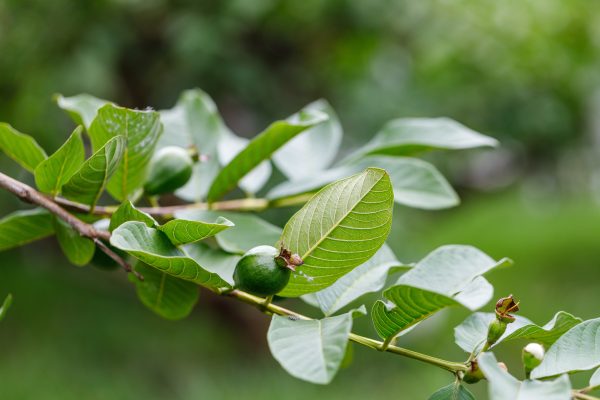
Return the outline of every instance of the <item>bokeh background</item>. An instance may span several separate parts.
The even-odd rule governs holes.
[[[584,318],[599,316],[600,225],[600,3],[583,0],[464,0],[442,1],[374,0],[283,1],[267,0],[194,1],[140,0],[0,0],[0,119],[35,137],[49,152],[55,150],[73,128],[70,119],[51,101],[54,93],[69,95],[85,92],[132,107],[170,108],[182,90],[200,86],[214,98],[228,125],[241,135],[252,136],[273,119],[285,117],[316,98],[327,98],[337,111],[345,130],[345,152],[366,142],[388,119],[405,116],[448,116],[502,141],[499,150],[433,154],[430,159],[450,178],[464,200],[458,208],[434,212],[397,207],[390,244],[402,261],[415,261],[443,243],[473,244],[495,257],[512,257],[516,266],[492,273],[498,296],[512,293],[521,300],[523,314],[543,324],[560,308]],[[422,398],[452,380],[446,373],[416,362],[356,347],[353,365],[341,372],[331,385],[323,387],[301,382],[287,375],[269,354],[265,337],[268,319],[248,307],[204,293],[192,317],[180,322],[163,321],[141,306],[123,272],[71,267],[51,239],[1,254],[0,296],[12,291],[15,301],[6,320],[0,324],[0,399],[306,399]],[[457,308],[436,317],[402,339],[402,345],[460,361],[465,357],[453,344],[452,330],[467,314]],[[521,343],[499,348],[499,355],[516,375],[522,375],[517,363]],[[22,206],[4,193],[0,193],[2,215]],[[19,179],[29,179],[2,155],[0,168]],[[374,336],[367,317],[358,323],[358,330]],[[472,389],[485,399],[485,388],[482,383]],[[274,214],[269,217],[280,224],[285,215]]]

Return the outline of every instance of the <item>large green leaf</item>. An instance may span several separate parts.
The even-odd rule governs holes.
[[[305,110],[317,110],[328,115],[329,119],[292,139],[273,154],[273,160],[277,167],[291,180],[295,180],[315,178],[333,162],[340,146],[343,134],[340,122],[334,110],[326,100],[321,99],[306,106]]]
[[[574,326],[582,322],[581,319],[563,311],[559,311],[548,323],[540,327],[524,317],[516,316],[516,321],[508,325],[506,330],[502,336],[498,339],[495,345],[507,341],[517,339],[526,339],[540,343],[547,347],[553,344],[557,339]],[[465,321],[455,328],[455,341],[461,348],[469,353],[480,350],[486,339],[489,323],[495,318],[495,314],[491,313],[474,313],[468,317]]]
[[[144,277],[143,281],[134,277],[131,279],[136,286],[136,291],[139,298],[145,306],[160,316],[167,319],[176,320],[184,318],[188,316],[197,302],[199,297],[199,288],[195,283],[180,279],[170,275],[162,271],[141,262],[138,262],[135,267],[135,271],[139,273]]]
[[[390,176],[394,192],[394,202],[411,207],[426,209],[440,209],[454,206],[459,203],[459,198],[450,185],[439,171],[432,165],[419,159],[404,157],[382,156],[368,156],[355,160],[351,163],[329,170],[320,172],[309,178],[286,182],[275,187],[267,193],[267,198],[274,200],[295,196],[301,194],[314,192],[330,182],[347,177],[369,167],[378,167],[386,170]]]
[[[78,171],[85,159],[85,153],[84,144],[81,136],[83,129],[80,125],[74,131],[68,140],[53,154],[50,157],[39,163],[34,172],[36,185],[40,191],[54,195],[58,193],[64,184]]]
[[[314,110],[303,110],[285,120],[274,122],[264,131],[257,136],[224,167],[219,173],[213,182],[209,190],[207,197],[208,201],[212,202],[217,200],[237,185],[240,180],[262,162],[267,159],[278,149],[287,142],[300,133],[326,120],[328,115]]]
[[[336,280],[371,258],[384,243],[391,228],[393,204],[393,193],[389,177],[384,170],[370,168],[361,173],[326,186],[289,220],[285,227],[280,241],[282,245],[300,256],[304,262],[292,276],[288,285],[279,295],[293,297],[321,290],[333,284]]]
[[[569,330],[554,343],[546,353],[541,364],[531,372],[531,378],[544,378],[574,371],[587,370],[594,368],[600,365],[600,317],[582,322]]]
[[[428,400],[476,400],[472,393],[458,382],[455,382],[442,388],[437,391],[430,396]]]
[[[220,247],[227,252],[233,253],[242,254],[254,247],[261,245],[275,245],[281,235],[282,229],[267,222],[255,215],[230,212],[219,212],[199,210],[183,210],[175,213],[176,218],[198,221],[214,220],[221,216],[232,222],[234,226],[221,232],[216,235],[216,239]]]
[[[220,249],[213,248],[202,242],[197,242],[183,246],[185,251],[185,252],[200,265],[201,265],[208,271],[216,274],[233,287],[234,284],[233,275],[237,263],[241,257],[238,255],[228,253]]]
[[[332,380],[340,367],[348,345],[348,338],[352,327],[353,311],[339,316],[325,318],[320,320],[302,320],[274,315],[269,328],[267,336],[269,347],[273,356],[289,374],[300,379],[319,384],[327,384]]]
[[[11,248],[20,246],[45,237],[52,235],[54,231],[51,214],[45,210],[40,208],[36,209],[14,212],[0,219],[0,251],[6,250]]]
[[[65,197],[94,207],[106,186],[107,181],[116,170],[125,150],[125,137],[118,136],[111,139],[101,148],[92,155],[69,180],[62,188],[62,192]]]
[[[215,274],[202,267],[183,250],[173,245],[165,234],[153,228],[149,228],[145,223],[137,221],[130,221],[121,225],[113,231],[111,238],[112,245],[130,254],[145,263],[176,277],[197,283],[217,292],[231,287],[228,283]]]
[[[153,227],[158,225],[157,221],[150,215],[135,208],[129,200],[125,200],[119,207],[111,216],[110,223],[108,228],[110,232],[111,232],[119,226],[124,223],[128,221],[138,221],[143,222],[149,227]]]
[[[496,146],[498,142],[493,138],[480,134],[449,118],[407,118],[393,120],[387,123],[379,133],[369,142],[358,151],[348,158],[352,159],[360,155],[371,154],[387,154],[399,156],[413,155],[426,151],[440,149],[454,150],[474,148],[486,146]]]
[[[482,275],[494,268],[507,262],[505,259],[496,261],[477,249],[470,246],[451,245],[440,247],[431,253],[398,279],[397,283],[384,291],[384,297],[395,306],[392,307],[380,301],[374,305],[372,313],[375,326],[381,337],[387,339],[418,323],[444,308],[450,306],[461,305],[471,310],[476,310],[490,301],[493,295],[493,288]]]
[[[325,315],[331,315],[340,309],[366,293],[375,292],[383,288],[390,269],[403,265],[396,258],[391,249],[385,243],[370,259],[339,279],[332,285],[318,292],[314,293],[319,307]]]
[[[157,228],[166,234],[173,244],[178,245],[190,243],[198,241],[215,235],[235,225],[232,222],[220,216],[213,223],[208,222],[180,219],[174,219]]]
[[[143,185],[149,163],[162,130],[159,114],[153,111],[146,111],[132,110],[116,106],[111,104],[107,104],[100,108],[88,131],[91,139],[93,149],[98,150],[114,137],[123,136],[126,141],[126,147],[121,160],[115,172],[108,182],[107,189],[112,196],[121,201],[128,198]]]
[[[13,299],[12,294],[8,294],[4,301],[3,302],[1,307],[0,308],[0,321],[2,321],[5,317],[9,308],[10,308]]]
[[[95,245],[93,241],[87,237],[83,237],[69,225],[61,219],[54,217],[53,222],[57,240],[64,254],[71,263],[78,266],[84,266],[90,262],[95,252]]]
[[[496,359],[492,353],[483,353],[478,360],[478,364],[487,379],[489,383],[489,392],[490,400],[571,400],[571,385],[567,375],[563,375],[553,381],[539,381],[531,380],[519,381],[503,369],[498,366]]]
[[[48,157],[45,152],[34,139],[30,136],[19,132],[7,123],[0,123],[0,149],[9,157],[15,161],[24,168],[31,172],[33,172],[40,163]]]
[[[87,130],[96,116],[99,109],[103,106],[110,102],[95,97],[88,94],[82,94],[69,97],[65,97],[59,94],[54,98],[60,108],[68,112],[71,117],[77,124],[85,126]]]

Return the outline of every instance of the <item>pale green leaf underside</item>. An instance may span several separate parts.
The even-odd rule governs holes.
[[[20,246],[45,237],[52,235],[54,231],[51,214],[45,210],[41,209],[33,209],[31,210],[19,211],[11,213],[0,220],[0,251],[6,250],[11,248]]]
[[[352,323],[352,313],[316,320],[294,320],[274,314],[267,336],[269,347],[273,356],[290,375],[309,382],[320,384],[326,384],[330,382],[337,372],[344,358]]]
[[[600,365],[600,317],[582,322],[568,331],[557,340],[547,351],[541,364],[531,372],[531,378],[541,378],[553,376],[573,371],[588,370],[596,367]]]
[[[63,187],[62,192],[65,197],[93,207],[100,197],[110,177],[116,170],[122,157],[125,147],[125,140],[123,136],[118,136],[108,141],[105,145],[93,154],[89,159],[84,162],[80,168],[69,180]]]
[[[88,94],[81,94],[69,97],[65,97],[61,95],[57,95],[55,98],[58,106],[62,109],[68,112],[72,119],[78,124],[89,128],[97,113],[100,108],[110,102],[108,101],[97,98]]]
[[[170,221],[163,225],[158,227],[158,229],[166,234],[173,244],[178,245],[196,242],[215,235],[225,230],[234,226],[232,222],[223,217],[219,217],[212,223],[199,221],[180,219],[175,219]]]
[[[133,205],[129,200],[125,200],[113,214],[110,219],[109,230],[111,232],[119,226],[124,223],[128,221],[139,221],[145,223],[149,227],[153,227],[158,224],[154,218],[148,214],[137,209]]]
[[[177,278],[155,268],[141,262],[138,262],[135,267],[136,272],[140,273],[144,278],[143,282],[134,276],[132,280],[135,284],[138,297],[145,306],[160,316],[167,319],[176,320],[184,318],[188,316],[197,302],[199,297],[199,288],[195,283]]]
[[[162,131],[162,127],[158,113],[153,111],[146,111],[132,110],[116,106],[111,104],[107,104],[100,108],[88,131],[91,139],[93,149],[96,150],[103,146],[114,137],[123,136],[126,141],[126,145],[123,156],[107,186],[108,192],[119,201],[125,200],[144,184],[148,165],[152,156],[157,142]]]
[[[599,387],[600,385],[600,368],[593,373],[593,374],[590,379],[589,386],[594,387]]]
[[[236,266],[241,256],[228,253],[220,249],[213,248],[202,242],[196,242],[184,246],[185,252],[200,265],[201,265],[208,271],[216,274],[233,287],[234,284],[233,275]]]
[[[275,187],[267,193],[267,198],[273,200],[286,198],[301,194],[314,192],[330,182],[347,177],[369,167],[377,167],[386,170],[390,176],[394,192],[394,199],[396,203],[416,208],[429,209],[441,209],[456,206],[459,202],[459,198],[451,186],[439,171],[431,164],[415,158],[386,156],[379,155],[361,158],[351,163],[321,172],[305,179],[285,182]]]
[[[83,163],[85,158],[85,153],[84,144],[81,136],[83,128],[78,127],[64,144],[53,154],[42,162],[36,167],[34,172],[36,184],[39,190],[46,193],[55,194],[59,193],[62,187],[79,169]]]
[[[286,120],[273,122],[268,128],[253,139],[244,150],[240,152],[222,169],[214,180],[209,190],[207,197],[208,201],[212,202],[217,200],[229,191],[234,188],[239,181],[263,161],[269,158],[279,148],[294,137],[303,131],[325,121],[328,115],[315,111],[305,111],[303,110]]]
[[[231,287],[216,274],[206,270],[181,249],[173,245],[165,234],[155,229],[147,227],[143,222],[131,221],[123,224],[113,231],[110,244],[130,254],[145,263],[176,277],[197,283],[215,291]]]
[[[300,255],[304,262],[292,276],[288,285],[279,295],[293,297],[321,290],[333,284],[336,280],[371,258],[384,243],[391,228],[393,205],[393,193],[389,177],[383,169],[370,168],[361,173],[326,186],[310,200],[286,224],[280,242],[291,251]]]
[[[6,298],[4,300],[1,307],[0,308],[0,321],[2,321],[5,317],[9,308],[10,308],[13,299],[12,294],[8,294]]]
[[[438,390],[429,397],[429,400],[475,400],[475,398],[471,392],[459,383],[455,382]]]
[[[54,216],[53,223],[57,240],[64,254],[71,263],[78,266],[84,266],[90,262],[95,252],[95,244],[90,238],[83,237],[64,221]]]
[[[490,400],[567,400],[571,399],[571,385],[567,375],[563,375],[552,381],[539,381],[531,380],[519,381],[503,369],[497,365],[497,361],[492,353],[482,353],[478,359],[479,366],[486,377],[488,381],[488,389]]]
[[[40,146],[31,136],[21,133],[6,123],[0,123],[0,149],[8,156],[28,171],[33,172],[38,165],[40,163],[48,157],[45,152]]]

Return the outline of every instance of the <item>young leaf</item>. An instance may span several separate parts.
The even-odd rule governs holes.
[[[393,204],[393,193],[389,177],[386,172],[380,169],[370,168],[361,173],[326,186],[289,220],[284,229],[280,242],[293,253],[299,254],[304,262],[292,276],[288,285],[279,295],[293,297],[321,290],[334,283],[338,279],[372,257],[384,243],[391,227]]]
[[[539,381],[531,380],[519,381],[503,369],[498,366],[496,359],[492,353],[482,353],[478,359],[478,364],[487,379],[489,383],[489,392],[490,400],[569,400],[571,397],[571,385],[567,375],[563,375],[552,381]]]
[[[64,221],[56,217],[53,218],[53,223],[59,245],[67,258],[71,263],[77,266],[84,266],[90,262],[95,252],[95,243],[90,239],[82,236]]]
[[[197,283],[217,292],[230,288],[230,285],[217,275],[206,270],[190,257],[181,249],[172,244],[165,234],[155,229],[147,227],[144,222],[130,221],[121,225],[113,231],[110,242],[113,246],[130,254],[145,263],[176,277]]]
[[[191,258],[201,265],[208,271],[216,274],[233,287],[234,284],[233,275],[237,263],[241,257],[237,255],[228,253],[220,249],[213,248],[201,242],[197,242],[184,246],[184,250],[188,255]]]
[[[375,292],[383,288],[390,269],[394,267],[398,267],[402,265],[396,258],[391,249],[385,243],[370,259],[339,279],[332,285],[320,291],[313,294],[316,298],[319,307],[327,317],[366,293]]]
[[[94,207],[103,191],[110,176],[116,171],[125,149],[125,139],[121,136],[117,136],[108,141],[106,144],[92,155],[69,180],[62,188],[62,192],[65,197]]]
[[[292,139],[273,154],[273,160],[277,167],[291,180],[303,180],[316,177],[333,162],[340,146],[343,134],[340,122],[334,110],[326,100],[321,99],[306,106],[305,110],[317,110],[328,115],[328,120],[311,128],[304,133]]]
[[[68,140],[53,154],[50,157],[39,163],[34,172],[36,185],[40,191],[54,195],[58,194],[63,185],[78,171],[85,158],[85,153],[83,141],[81,135],[83,129],[80,125],[74,131]]]
[[[111,217],[109,226],[108,228],[110,232],[114,231],[117,227],[124,223],[128,221],[139,221],[145,223],[149,227],[153,227],[159,225],[154,218],[148,214],[137,209],[133,205],[129,200],[125,200],[113,214]]]
[[[121,136],[125,138],[126,147],[122,159],[113,175],[108,182],[107,189],[112,196],[121,201],[127,199],[138,189],[142,187],[146,174],[146,170],[152,156],[154,149],[162,130],[158,112],[132,110],[108,104],[99,109],[96,117],[88,130],[94,150],[98,150],[114,137]]]
[[[96,116],[99,108],[111,102],[97,98],[88,94],[82,94],[69,97],[65,97],[59,94],[55,96],[56,104],[63,110],[67,111],[76,124],[85,126],[87,130]]]
[[[142,303],[148,308],[160,316],[167,319],[174,320],[182,319],[188,316],[197,302],[199,297],[199,287],[194,283],[177,278],[141,262],[138,262],[135,267],[135,271],[139,273],[144,277],[143,281],[134,277],[131,278],[135,285],[137,294]]]
[[[429,400],[475,400],[475,398],[471,392],[458,382],[455,382],[440,389],[434,393],[429,397]]]
[[[0,321],[2,321],[5,317],[9,308],[10,308],[13,299],[12,294],[8,294],[4,301],[3,302],[1,307],[0,308]]]
[[[377,167],[386,170],[390,176],[394,192],[394,199],[396,203],[416,208],[427,209],[441,209],[456,206],[459,202],[458,196],[440,172],[432,165],[419,159],[404,157],[380,156],[368,156],[355,160],[351,163],[329,170],[321,172],[315,176],[301,180],[285,182],[273,188],[267,195],[271,201],[313,192],[331,182],[351,175],[369,167]]]
[[[349,336],[352,327],[353,311],[339,316],[326,318],[319,320],[297,320],[282,316],[274,315],[269,328],[267,336],[269,347],[273,356],[290,375],[309,382],[320,384],[326,384],[330,382],[337,372],[344,358]]]
[[[214,202],[236,186],[240,179],[255,168],[263,161],[269,158],[274,152],[291,139],[300,133],[326,120],[328,115],[316,111],[302,110],[297,114],[293,115],[286,120],[278,121],[271,124],[268,128],[253,139],[246,148],[237,154],[230,163],[221,170],[213,182],[209,190],[207,197],[209,202]]]
[[[40,163],[48,157],[45,152],[31,136],[19,132],[7,123],[0,123],[0,149],[8,156],[28,171],[33,172]]]
[[[174,245],[180,245],[195,242],[215,235],[224,230],[234,226],[232,222],[220,216],[213,223],[181,219],[174,219],[161,226],[157,227],[160,231],[164,232]]]
[[[220,247],[224,250],[230,253],[242,254],[254,247],[261,245],[275,245],[281,235],[282,229],[254,215],[248,214],[229,212],[218,212],[198,210],[183,210],[175,213],[176,218],[199,221],[213,220],[221,216],[232,222],[234,226],[219,233],[215,237]]]
[[[45,237],[52,235],[54,231],[51,214],[45,210],[39,208],[37,209],[27,210],[14,212],[0,219],[0,251],[6,250],[11,248],[20,246]]]
[[[582,322],[569,330],[556,341],[547,351],[541,364],[531,372],[531,377],[536,379],[548,377],[574,371],[588,370],[596,367],[600,365],[600,317]]]

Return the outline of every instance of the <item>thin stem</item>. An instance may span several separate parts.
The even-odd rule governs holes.
[[[581,392],[581,391],[574,390],[573,389],[572,394],[573,399],[584,400],[600,400],[600,398]]]

